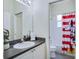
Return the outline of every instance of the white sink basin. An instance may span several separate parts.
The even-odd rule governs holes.
[[[33,46],[35,43],[33,42],[28,41],[26,42],[18,43],[13,46],[13,48],[20,49],[28,48]]]

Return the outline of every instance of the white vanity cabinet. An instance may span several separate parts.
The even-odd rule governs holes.
[[[26,52],[20,55],[13,59],[45,59],[45,44],[46,43],[42,44]]]
[[[45,56],[45,44],[41,44],[43,45],[38,45],[40,46],[36,47],[34,53],[33,51],[34,55],[34,59],[46,59]]]
[[[32,50],[29,51],[24,53],[20,55],[13,59],[33,59],[33,55]]]

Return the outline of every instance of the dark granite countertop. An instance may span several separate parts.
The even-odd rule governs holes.
[[[20,49],[10,48],[4,51],[4,59],[12,59],[28,51],[42,44],[43,43],[45,43],[45,38],[39,38],[38,40],[32,41],[36,44],[33,46],[28,48],[22,49]]]

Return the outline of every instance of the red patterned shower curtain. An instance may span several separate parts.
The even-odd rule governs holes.
[[[64,14],[62,17],[62,52],[65,53],[74,53],[75,51],[75,45],[76,47],[75,40],[75,34],[76,30],[74,29],[76,29],[75,24],[76,19],[75,18],[75,12],[71,12],[73,13]]]

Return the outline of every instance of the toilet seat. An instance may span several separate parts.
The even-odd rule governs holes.
[[[55,50],[56,52],[56,47],[54,46],[50,46],[50,56],[51,58],[55,58],[56,57]]]

